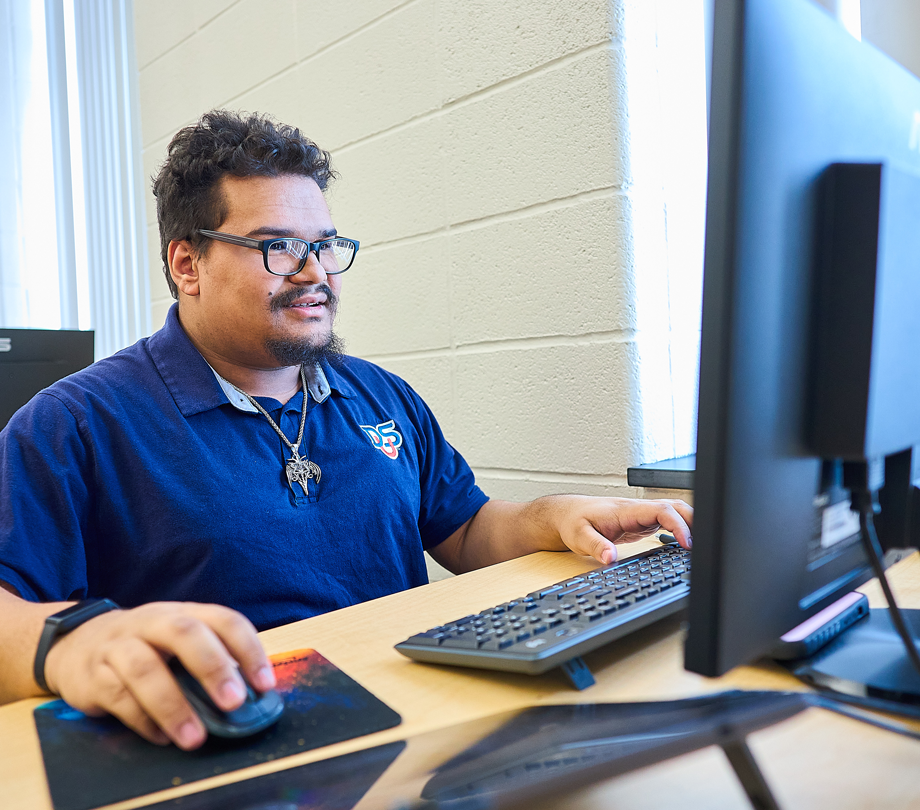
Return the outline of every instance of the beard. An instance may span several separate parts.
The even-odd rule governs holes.
[[[325,362],[333,366],[341,366],[345,355],[345,346],[343,341],[331,330],[324,339],[307,336],[302,338],[282,339],[269,339],[265,345],[267,350],[282,366],[317,365]],[[274,297],[270,304],[271,311],[278,311],[297,302],[303,296],[300,290],[292,289]],[[319,284],[311,293],[323,293],[326,297],[326,305],[333,320],[338,306],[338,298],[327,284]]]
[[[326,339],[318,344],[313,338],[305,338],[297,340],[289,340],[275,339],[267,341],[266,347],[274,359],[284,366],[305,365],[309,366],[326,362],[333,366],[342,366],[345,348],[344,343],[334,332],[330,332]]]

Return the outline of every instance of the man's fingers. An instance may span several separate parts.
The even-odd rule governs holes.
[[[272,666],[258,638],[256,629],[246,617],[237,612],[218,605],[199,605],[199,609],[206,612],[206,620],[232,656],[239,664],[240,670],[245,678],[256,690],[264,692],[275,687],[276,681]]]
[[[620,532],[619,542],[628,542],[655,532],[660,528],[672,533],[680,545],[685,548],[691,548],[692,539],[688,521],[684,514],[692,520],[692,508],[682,502],[666,501],[637,501],[630,504],[620,511],[618,516]]]
[[[98,700],[94,706],[81,709],[90,716],[97,716],[107,713],[116,717],[127,726],[152,743],[159,745],[167,745],[171,740],[142,708],[130,691],[125,686],[114,671],[106,667],[102,678],[104,682],[99,689]]]
[[[684,548],[688,549],[692,547],[692,538],[690,526],[692,525],[693,509],[683,501],[679,500],[665,502],[664,508],[658,518],[661,528],[671,532],[680,545]]]
[[[105,661],[119,681],[118,687],[109,701],[111,705],[105,707],[121,718],[123,713],[131,719],[129,726],[143,728],[142,735],[151,740],[150,727],[158,729],[181,748],[188,749],[199,747],[206,738],[205,728],[182,693],[160,654],[142,640],[134,638],[107,651]],[[145,717],[136,716],[135,711],[140,711]]]
[[[586,522],[580,526],[572,540],[567,545],[574,553],[592,557],[602,564],[608,565],[617,559],[617,551],[615,545],[592,525]]]
[[[679,499],[666,499],[663,502],[671,505],[683,519],[690,528],[692,526],[694,512],[693,507],[684,501]]]
[[[204,620],[196,606],[190,606],[188,611],[163,610],[150,618],[139,631],[139,637],[162,652],[166,657],[177,656],[192,675],[202,686],[219,708],[226,712],[239,707],[245,699],[245,685],[239,672],[237,663],[225,644],[208,622]]]

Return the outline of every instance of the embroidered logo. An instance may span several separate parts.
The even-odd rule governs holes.
[[[395,423],[392,419],[376,426],[360,425],[361,429],[366,433],[374,447],[378,449],[391,459],[396,459],[399,454],[398,448],[402,445],[403,440],[401,435],[395,428]]]

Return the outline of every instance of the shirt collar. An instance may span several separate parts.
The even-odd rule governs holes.
[[[324,402],[332,392],[323,369],[318,364],[311,367],[304,367],[308,393],[318,403]],[[234,386],[211,367],[212,371],[229,402],[240,411],[258,413],[249,398]]]
[[[164,326],[147,340],[147,349],[160,375],[171,394],[180,412],[186,417],[218,407],[229,402],[244,411],[254,410],[250,402],[246,401],[247,407],[241,407],[238,401],[240,396],[231,386],[228,392],[220,379],[190,341],[180,323],[177,304],[173,304],[168,312]],[[314,373],[307,372],[308,390],[317,402],[324,402],[333,391],[349,399],[354,396],[350,385],[328,364],[315,367]]]

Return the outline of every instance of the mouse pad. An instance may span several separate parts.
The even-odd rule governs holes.
[[[59,699],[35,708],[34,715],[54,810],[85,810],[120,801],[394,727],[401,722],[400,716],[314,650],[300,650],[271,657],[280,693],[284,697],[285,711],[277,724],[255,736],[237,742],[210,738],[201,749],[187,753],[172,745],[162,747],[147,742],[112,717],[90,718]]]

